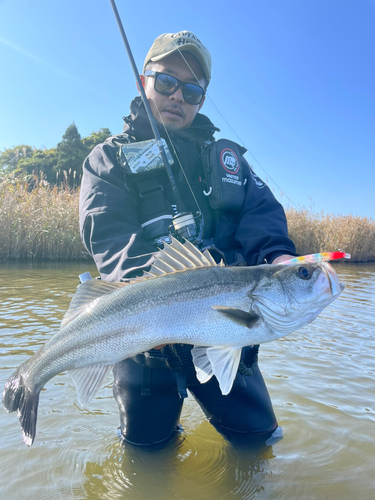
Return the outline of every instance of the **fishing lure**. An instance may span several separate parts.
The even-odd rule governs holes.
[[[311,254],[303,256],[297,257],[281,262],[281,264],[307,263],[314,263],[324,261],[328,261],[335,260],[343,258],[350,259],[351,255],[347,253],[340,251],[330,252]]]

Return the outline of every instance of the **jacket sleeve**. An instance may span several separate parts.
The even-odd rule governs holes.
[[[145,240],[143,231],[138,220],[138,196],[132,187],[125,185],[123,171],[116,159],[117,147],[108,141],[95,147],[83,164],[83,174],[80,195],[79,217],[81,238],[86,248],[93,258],[102,278],[107,281],[119,281],[125,278],[142,274],[141,270],[149,267],[154,260],[154,253],[158,250]]]
[[[235,238],[240,245],[242,254],[248,265],[256,265],[264,263],[266,258],[268,263],[272,263],[275,258],[283,254],[297,255],[294,243],[289,239],[288,234],[287,222],[284,210],[281,204],[277,201],[268,187],[252,170],[246,161],[242,157],[244,171],[248,170],[247,183],[247,191],[245,201],[239,217]]]

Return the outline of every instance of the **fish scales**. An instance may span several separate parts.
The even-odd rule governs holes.
[[[166,245],[149,272],[142,278],[133,280],[132,284],[111,284],[92,279],[80,285],[58,332],[30,359],[21,365],[7,382],[3,394],[3,403],[7,411],[18,411],[25,443],[31,445],[35,437],[36,417],[40,391],[47,381],[67,369],[75,381],[80,402],[86,403],[94,396],[113,364],[159,345],[169,343],[194,344],[192,353],[198,379],[203,383],[215,375],[223,394],[229,394],[239,362],[240,351],[243,346],[271,341],[290,333],[313,320],[343,289],[332,267],[328,263],[283,265],[264,265],[256,267],[226,267],[215,263],[187,242],[183,245],[174,239],[171,245]]]
[[[30,380],[37,386],[46,382],[45,377],[53,373],[53,376],[71,368],[78,368],[87,364],[87,359],[94,359],[97,364],[112,364],[158,345],[171,342],[203,345],[207,343],[219,345],[228,340],[228,327],[232,327],[232,335],[236,331],[232,322],[227,317],[221,317],[213,310],[206,307],[224,301],[229,305],[235,304],[239,307],[238,286],[240,281],[248,287],[248,280],[241,279],[240,268],[229,268],[212,267],[207,269],[201,268],[165,276],[162,281],[156,278],[121,288],[109,295],[103,297],[92,311],[88,310],[57,333],[35,357],[35,361],[39,360],[30,376]],[[206,320],[204,330],[194,327],[204,315]],[[52,373],[44,368],[48,366],[54,368]],[[239,341],[235,340],[230,343],[236,345]],[[228,302],[228,293],[231,298]],[[151,330],[152,336],[148,335]]]

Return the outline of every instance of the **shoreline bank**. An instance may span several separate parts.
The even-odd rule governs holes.
[[[52,186],[42,180],[34,179],[33,189],[30,189],[30,180],[21,180],[15,177],[0,178],[0,262],[14,262],[93,261],[83,246],[80,237],[78,219],[79,191],[66,185]],[[372,218],[320,213],[315,213],[309,210],[287,209],[286,213],[290,235],[300,255],[334,251],[340,248],[351,255],[351,259],[343,263],[366,263],[375,261],[375,222]]]

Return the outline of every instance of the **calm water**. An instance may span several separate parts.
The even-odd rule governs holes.
[[[8,414],[0,407],[0,490],[2,499],[58,500],[89,499],[206,499],[308,499],[373,500],[375,493],[374,459],[375,455],[375,265],[340,265],[336,267],[341,281],[346,284],[346,291],[312,324],[286,338],[261,346],[260,365],[270,392],[278,419],[285,437],[274,445],[255,450],[230,446],[209,424],[191,396],[185,403],[182,419],[185,434],[162,450],[145,450],[122,445],[117,437],[118,417],[117,406],[112,397],[110,378],[87,408],[81,409],[78,404],[72,380],[65,373],[51,380],[41,394],[36,441],[31,449],[24,446],[16,413]],[[36,351],[56,330],[77,286],[77,275],[89,269],[95,275],[94,267],[79,265],[0,267],[0,390],[14,369]]]

